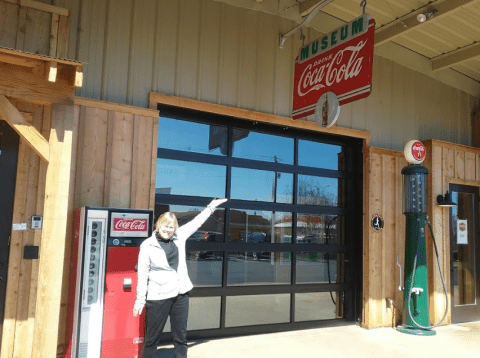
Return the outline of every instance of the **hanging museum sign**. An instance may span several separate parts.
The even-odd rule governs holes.
[[[293,112],[293,119],[303,118],[314,113],[316,102],[326,91],[336,93],[340,106],[368,96],[371,91],[375,23],[368,13],[364,15],[301,48],[295,64],[294,79]]]

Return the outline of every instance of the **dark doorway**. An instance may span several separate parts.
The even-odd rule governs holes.
[[[450,184],[450,191],[452,194],[452,200],[459,205],[450,209],[451,284],[452,316],[452,323],[459,323],[480,320],[480,306],[478,300],[480,291],[479,288],[479,237],[479,213],[478,209],[479,193],[479,188],[475,187]]]
[[[18,134],[4,121],[0,121],[0,206],[2,209],[2,215],[0,215],[0,342],[2,337],[4,313],[6,290],[7,271],[8,267],[10,237],[12,225],[13,203],[14,198],[19,138]]]

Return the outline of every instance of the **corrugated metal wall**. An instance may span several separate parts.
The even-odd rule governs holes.
[[[267,14],[235,7],[208,0],[84,0],[80,3],[73,0],[57,0],[55,5],[70,8],[70,44],[69,55],[75,55],[75,60],[86,61],[84,84],[77,94],[86,97],[142,107],[148,107],[148,93],[152,91],[284,116],[291,115],[294,58],[301,43],[298,33],[288,39],[283,50],[278,47],[279,33],[285,33],[296,25],[291,21]],[[372,132],[372,146],[400,150],[410,138],[427,139],[433,138],[467,145],[471,144],[470,114],[473,103],[472,97],[426,76],[403,67],[376,55],[374,64],[373,91],[369,98],[342,107],[338,125]],[[307,42],[320,36],[314,30],[305,30]]]

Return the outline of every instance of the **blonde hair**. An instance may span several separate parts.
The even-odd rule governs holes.
[[[175,232],[178,228],[178,222],[176,217],[174,213],[168,212],[166,212],[159,216],[159,217],[156,223],[156,230],[159,231],[161,226],[166,225],[173,225],[175,229]]]

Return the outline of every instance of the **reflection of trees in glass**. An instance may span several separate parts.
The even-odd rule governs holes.
[[[319,183],[315,181],[314,177],[305,178],[299,176],[298,189],[298,196],[297,200],[298,204],[307,205],[313,205],[334,207],[338,206],[338,192],[333,193],[330,189],[330,185],[324,186],[319,185]],[[292,185],[287,185],[281,193],[286,197],[291,196],[292,190]]]
[[[338,193],[332,193],[331,191],[327,191],[328,186],[324,187],[319,185],[312,177],[308,178],[302,177],[304,178],[299,177],[298,190],[298,203],[308,205],[331,206],[337,206],[338,202]]]

